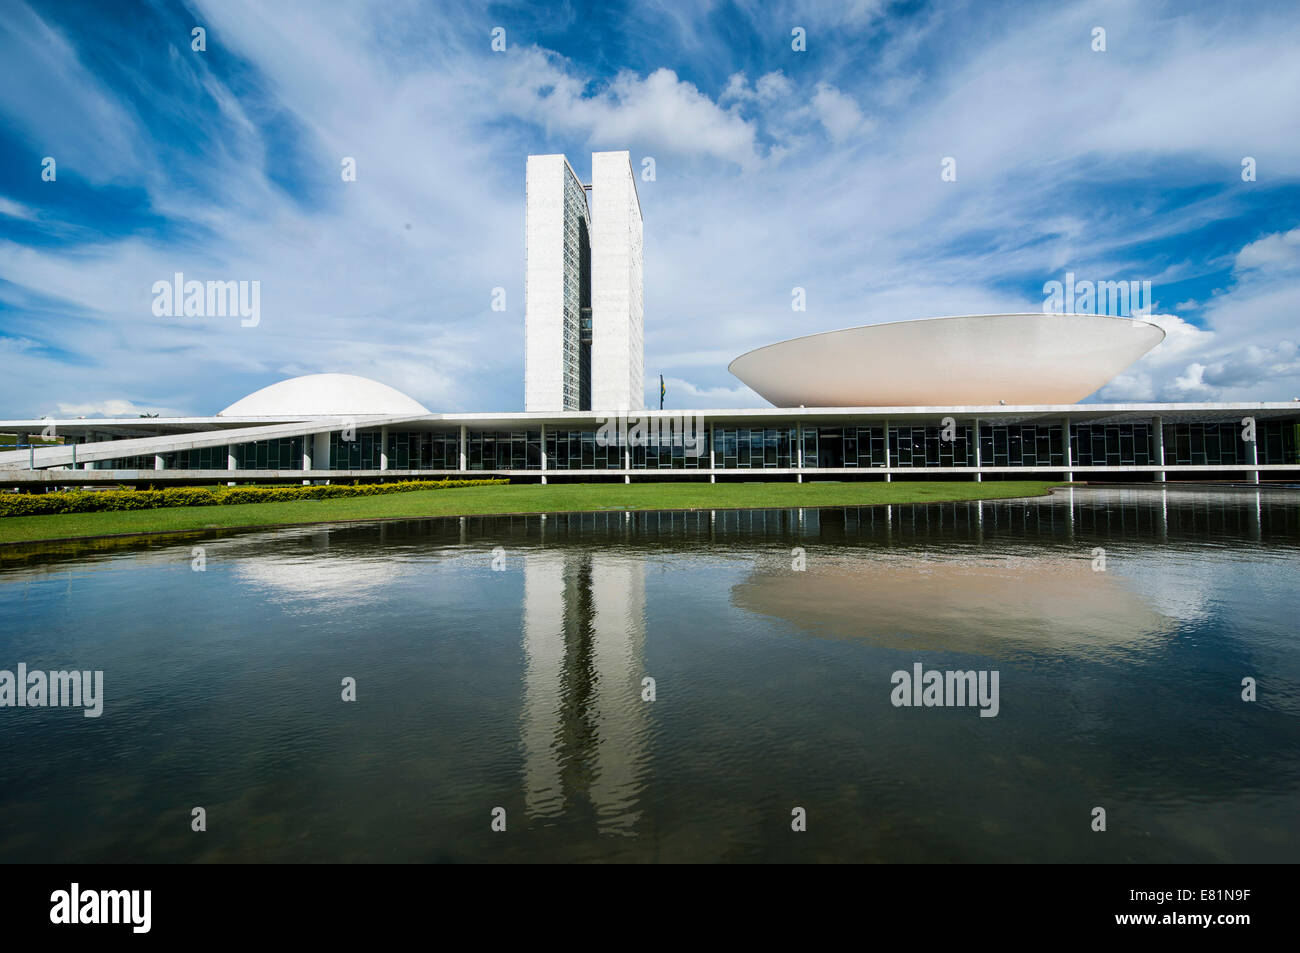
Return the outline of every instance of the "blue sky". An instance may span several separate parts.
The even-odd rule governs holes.
[[[657,178],[638,182],[645,223],[646,381],[665,375],[670,408],[762,406],[725,368],[742,351],[801,334],[897,319],[1041,309],[1045,281],[1149,280],[1167,341],[1097,395],[1095,400],[1289,400],[1300,392],[1300,10],[1294,3],[974,2],[466,4],[401,2],[9,2],[0,19],[0,417],[215,412],[252,390],[294,374],[339,371],[377,378],[411,394],[436,412],[522,408],[524,156],[563,151],[584,175],[591,150],[630,149],[635,170],[652,156]],[[178,272],[190,279],[260,281],[262,318],[255,328],[231,318],[154,316],[152,286]],[[806,288],[807,311],[791,311],[792,288]],[[339,176],[343,156],[356,158],[356,182]],[[940,179],[943,157],[956,159],[956,181]],[[1242,181],[1242,158],[1256,160],[1256,182]],[[191,49],[193,27],[206,29],[206,51]],[[506,29],[506,51],[491,50],[493,28]],[[791,49],[792,28],[806,31],[807,50]],[[56,159],[57,179],[42,181],[44,157]],[[495,287],[506,288],[506,311],[491,309]],[[1106,29],[1106,51],[1093,51],[1093,28]]]

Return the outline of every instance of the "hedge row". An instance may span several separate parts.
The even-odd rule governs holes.
[[[403,481],[388,483],[278,486],[194,487],[176,487],[161,489],[92,492],[77,490],[39,494],[15,493],[0,493],[0,517],[148,509],[165,507],[227,505],[368,496],[415,491],[509,484],[508,478],[478,480]]]

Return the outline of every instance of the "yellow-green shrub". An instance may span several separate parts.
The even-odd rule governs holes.
[[[211,487],[174,487],[159,489],[92,492],[77,490],[39,494],[17,493],[0,493],[0,517],[146,509],[166,507],[224,505],[370,496],[413,491],[509,484],[507,479],[404,481],[387,483],[311,485]]]

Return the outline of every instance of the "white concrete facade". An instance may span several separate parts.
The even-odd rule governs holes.
[[[1166,333],[1154,323],[1129,318],[1082,314],[1013,313],[949,317],[893,322],[814,334],[757,348],[731,361],[729,370],[762,397],[778,407],[977,405],[1071,404],[1089,396],[1161,342]]]
[[[566,252],[576,257],[577,223],[566,222],[566,188],[582,190],[581,181],[563,155],[529,155],[526,166],[525,255],[525,410],[535,411],[577,410],[578,336],[578,312],[577,289],[566,283]],[[586,221],[588,215],[584,198],[578,215]]]
[[[392,387],[377,381],[351,374],[327,373],[300,376],[275,383],[250,394],[221,411],[217,416],[228,417],[283,419],[289,417],[335,414],[340,416],[417,414],[430,412],[423,405]]]
[[[643,220],[628,151],[593,153],[592,158],[592,207],[593,230],[592,253],[592,409],[601,413],[643,409],[644,403]]]

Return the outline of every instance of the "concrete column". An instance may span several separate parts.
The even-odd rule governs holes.
[[[630,484],[631,459],[630,458],[630,445],[626,445],[624,448],[624,468],[626,472],[624,479],[625,484]]]
[[[458,470],[463,471],[468,470],[467,461],[467,426],[461,425],[459,435],[459,463]]]
[[[796,439],[797,443],[796,468],[802,470],[804,465],[803,454],[803,431],[802,420],[797,425]],[[797,482],[802,484],[803,480],[802,472],[797,475]]]
[[[889,442],[890,422],[886,419],[883,423],[884,431],[884,443],[885,467],[888,471],[891,465],[890,446]],[[886,471],[885,478],[885,482],[891,482],[891,474]]]
[[[976,470],[975,480],[982,483],[982,453],[980,435],[980,420],[976,417],[972,423],[973,438],[974,444],[974,459]]]
[[[1259,472],[1256,468],[1258,465],[1258,434],[1256,430],[1255,439],[1248,443],[1248,461],[1252,468],[1248,473],[1249,482],[1255,484],[1259,484]],[[1256,421],[1256,427],[1258,427],[1258,421]]]
[[[312,469],[331,470],[331,461],[330,457],[332,437],[331,432],[316,433],[313,438]]]
[[[154,454],[154,470],[161,470],[165,469],[164,458],[162,454]]]
[[[388,447],[388,427],[381,427],[380,434],[380,464],[379,468],[381,471],[389,469]]]
[[[237,469],[236,451],[235,450],[236,445],[227,445],[227,469],[232,471]]]
[[[302,467],[303,471],[310,471],[313,467],[313,448],[315,440],[315,435],[311,434],[307,434],[303,436]]]
[[[716,467],[716,456],[715,452],[716,438],[716,427],[712,424],[709,425],[709,467],[712,472]],[[710,477],[710,483],[716,483],[716,474],[711,472]]]
[[[1161,467],[1156,473],[1156,482],[1166,482],[1166,473],[1164,469],[1165,461],[1163,431],[1163,419],[1157,416],[1152,419],[1154,446],[1154,452],[1157,465]]]
[[[1064,448],[1063,449],[1064,454],[1063,458],[1066,469],[1066,479],[1072,482],[1074,477],[1072,469],[1073,465],[1071,441],[1071,426],[1069,418],[1062,418],[1061,424],[1063,433]]]
[[[541,485],[547,485],[547,477],[545,472],[548,468],[547,437],[545,424],[541,424],[540,451],[540,458],[542,474],[541,477]]]

